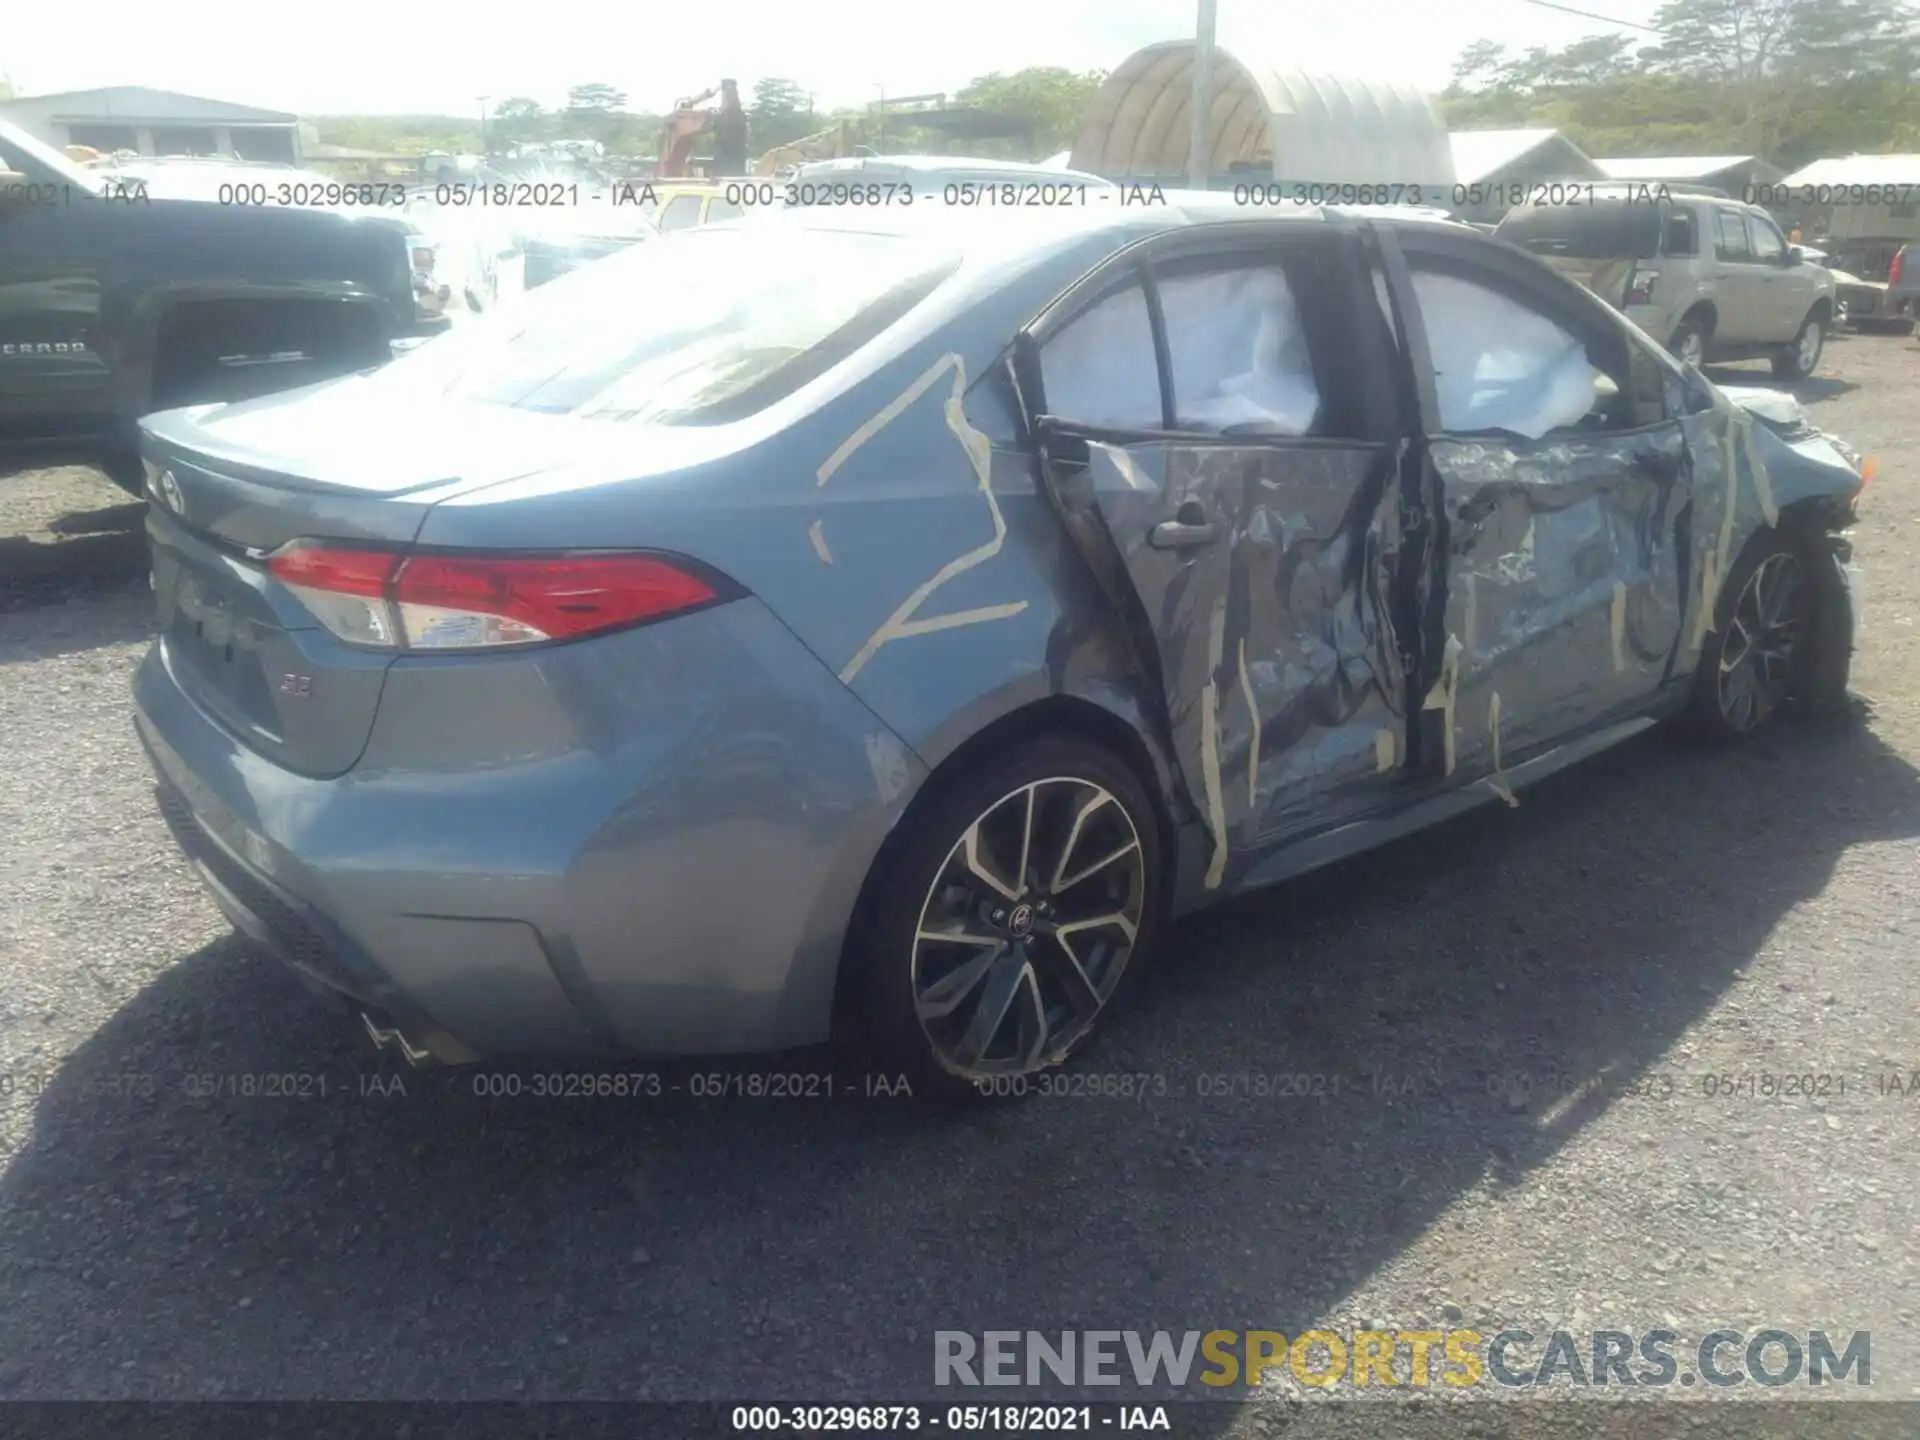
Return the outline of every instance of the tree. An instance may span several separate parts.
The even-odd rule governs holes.
[[[748,108],[752,143],[757,152],[789,143],[824,126],[824,122],[816,123],[812,114],[811,97],[798,83],[788,79],[764,78],[755,83]]]
[[[1461,52],[1442,106],[1453,129],[1527,124],[1559,128],[1593,154],[1756,153],[1790,167],[1824,154],[1896,149],[1920,121],[1914,81],[1920,58],[1914,18],[1894,0],[1670,0],[1655,14],[1658,42],[1638,45],[1620,36],[1592,36],[1557,50],[1534,49],[1517,58],[1491,42],[1477,42]]]
[[[996,114],[1027,120],[1032,126],[1032,149],[1041,156],[1072,147],[1095,94],[1106,77],[1103,71],[1078,72],[1059,67],[1032,67],[1010,74],[995,72],[976,78],[958,93],[956,102]],[[989,142],[988,148],[1009,148]]]
[[[547,119],[546,113],[536,101],[523,97],[514,97],[502,101],[490,118],[490,129],[496,138],[505,144],[525,144],[540,140],[544,136]]]
[[[569,90],[564,119],[570,134],[561,138],[590,138],[598,141],[610,152],[619,153],[631,150],[638,136],[634,117],[625,114],[626,95],[610,85],[595,83],[572,86]]]

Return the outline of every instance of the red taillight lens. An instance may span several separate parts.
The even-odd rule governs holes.
[[[415,269],[430,271],[434,268],[436,261],[435,251],[427,247],[415,247],[412,251],[412,264]]]
[[[1896,252],[1890,265],[1887,284],[1890,288],[1897,287],[1900,283],[1906,251],[1904,247]]]
[[[429,555],[408,560],[400,569],[395,592],[409,646],[423,648],[455,648],[564,639],[678,613],[711,603],[718,595],[710,584],[656,556],[594,556],[547,558],[477,558]]]
[[[1630,274],[1625,291],[1624,305],[1642,305],[1650,303],[1654,284],[1660,273],[1656,270],[1644,270],[1636,267]]]
[[[698,609],[721,598],[717,586],[666,557],[650,554],[543,556],[402,555],[297,543],[270,559],[269,568],[331,632],[351,643],[387,648],[462,649],[525,645],[567,639]]]

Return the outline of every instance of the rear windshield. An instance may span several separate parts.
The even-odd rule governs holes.
[[[894,325],[958,267],[958,253],[921,237],[773,227],[691,229],[633,248],[541,287],[490,318],[464,326],[377,371],[373,381],[397,395],[455,399],[597,420],[684,424],[723,424],[756,413],[810,382]]]
[[[1658,203],[1599,200],[1587,205],[1542,204],[1516,208],[1496,227],[1496,236],[1543,256],[1588,259],[1650,259],[1658,255],[1662,216],[1668,207]]]

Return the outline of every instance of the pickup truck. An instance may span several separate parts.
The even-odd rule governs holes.
[[[414,237],[399,187],[367,187],[362,206],[315,208],[310,194],[280,196],[270,187],[236,187],[232,196],[154,194],[143,181],[84,167],[0,119],[0,474],[64,464],[93,464],[134,494],[144,492],[136,422],[147,413],[184,405],[233,400],[288,389],[385,363],[396,340],[439,332],[450,323],[416,288]]]

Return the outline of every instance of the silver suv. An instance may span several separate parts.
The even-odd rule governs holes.
[[[1686,363],[1768,357],[1777,376],[1798,380],[1814,373],[1835,313],[1835,280],[1827,270],[1803,257],[1764,210],[1714,192],[1681,191],[1669,186],[1579,186],[1583,203],[1518,206],[1496,227],[1495,235],[1523,247],[1604,298]]]

